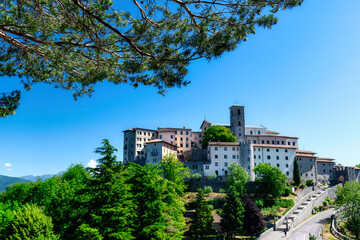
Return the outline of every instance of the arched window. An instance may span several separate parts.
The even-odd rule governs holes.
[[[240,109],[238,109],[238,115],[240,115]]]

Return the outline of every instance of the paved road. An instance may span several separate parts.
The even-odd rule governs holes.
[[[316,239],[320,240],[320,232],[322,227],[326,222],[327,219],[330,218],[334,211],[335,210],[332,209],[325,211],[316,215],[311,218],[310,218],[296,227],[291,231],[290,230],[288,240],[308,240],[309,238],[309,232],[311,235],[315,235]]]

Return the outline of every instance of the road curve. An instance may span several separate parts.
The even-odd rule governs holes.
[[[333,209],[330,209],[316,215],[306,220],[290,232],[290,236],[286,239],[291,240],[308,240],[309,238],[309,232],[311,235],[315,235],[316,239],[319,240],[321,239],[320,234],[321,229],[324,224],[325,224],[327,219],[330,218],[334,211]]]

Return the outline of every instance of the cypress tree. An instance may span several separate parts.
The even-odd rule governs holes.
[[[299,168],[297,161],[297,159],[295,156],[294,161],[293,177],[294,183],[295,181],[296,186],[299,186],[301,182],[301,180]]]
[[[223,210],[222,217],[220,224],[222,231],[227,233],[227,235],[231,237],[242,232],[243,226],[244,209],[242,205],[242,203],[239,197],[239,193],[236,190],[234,186],[230,186],[228,190]]]
[[[246,232],[252,236],[260,234],[264,229],[265,228],[265,224],[263,215],[258,207],[253,201],[252,199],[248,198],[247,198],[244,203],[244,211],[245,209],[244,215],[244,219],[246,219],[246,221],[244,221],[243,227]]]
[[[196,211],[192,218],[190,229],[190,234],[196,238],[197,239],[202,239],[203,236],[213,233],[213,222],[214,220],[211,212],[212,208],[210,206],[205,200],[204,193],[202,189],[199,189],[198,191],[196,203]]]

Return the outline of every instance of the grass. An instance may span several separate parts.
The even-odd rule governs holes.
[[[321,231],[322,237],[323,235],[323,240],[336,240],[339,238],[337,238],[333,235],[332,234],[330,230],[331,224],[331,222],[330,218],[323,227]]]

